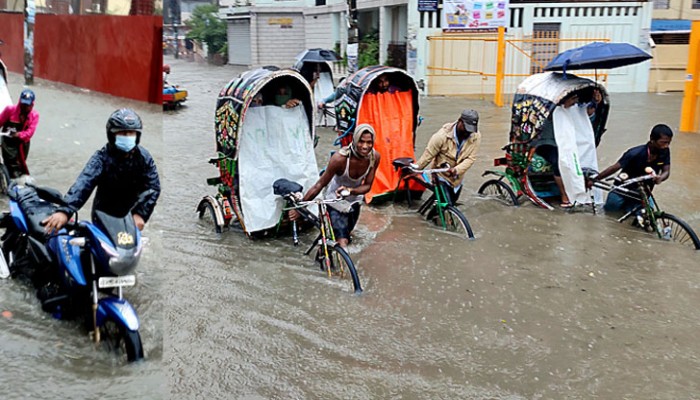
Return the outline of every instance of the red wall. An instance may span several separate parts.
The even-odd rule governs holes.
[[[162,102],[162,17],[158,16],[57,15],[37,14],[34,35],[34,77],[65,83],[103,93],[159,104]],[[19,14],[0,14],[0,36],[6,43],[0,50],[3,60],[11,71],[23,73],[23,16]],[[12,37],[12,51],[10,51],[7,38]],[[5,24],[6,19],[12,24]]]
[[[10,71],[19,73],[23,73],[23,28],[23,15],[20,13],[6,13],[0,12],[0,38],[5,44],[0,46],[0,57]]]

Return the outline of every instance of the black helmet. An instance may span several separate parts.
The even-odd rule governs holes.
[[[107,122],[106,129],[109,143],[114,144],[115,142],[115,133],[123,131],[137,131],[136,141],[137,145],[139,143],[142,129],[142,122],[138,114],[131,109],[127,108],[123,108],[115,111],[111,114]]]

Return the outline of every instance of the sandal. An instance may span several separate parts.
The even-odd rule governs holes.
[[[564,202],[560,204],[560,207],[566,209],[574,207],[574,205],[572,203],[568,202]]]

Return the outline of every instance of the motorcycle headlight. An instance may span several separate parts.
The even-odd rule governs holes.
[[[136,267],[140,258],[138,253],[133,249],[127,250],[121,249],[117,249],[118,256],[113,256],[109,258],[109,268],[112,273],[116,275],[125,275],[131,273]]]

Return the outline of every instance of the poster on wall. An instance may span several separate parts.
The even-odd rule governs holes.
[[[444,32],[464,32],[487,31],[495,31],[500,26],[508,26],[508,12],[509,0],[443,0],[442,26]]]

